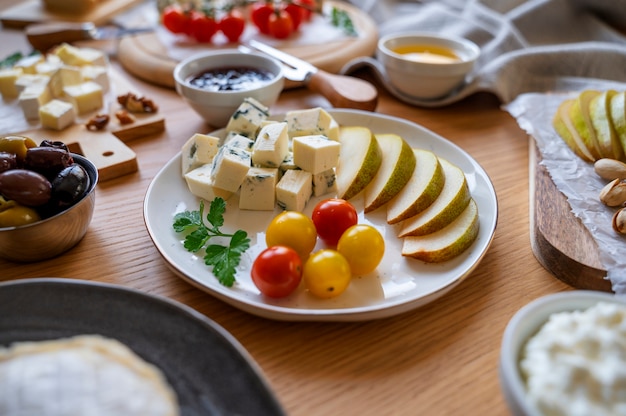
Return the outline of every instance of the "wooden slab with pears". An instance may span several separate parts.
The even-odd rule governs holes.
[[[605,279],[606,273],[601,263],[597,244],[588,229],[571,212],[571,207],[563,194],[559,192],[545,168],[541,164],[541,154],[534,148],[531,152],[531,184],[535,187],[530,191],[534,193],[531,222],[531,230],[533,242],[533,250],[539,261],[559,279],[576,288],[606,291],[612,291],[610,281]],[[619,177],[619,170],[611,167],[622,166],[626,159],[626,95],[625,91],[605,90],[584,90],[572,98],[563,100],[553,117],[552,123],[556,132],[572,150],[576,156],[589,163],[594,165],[595,171],[608,182]],[[604,209],[615,210],[619,208],[608,206]],[[613,224],[605,224],[609,229]]]

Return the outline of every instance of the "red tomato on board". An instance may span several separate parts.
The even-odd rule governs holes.
[[[259,30],[262,34],[269,34],[269,16],[274,12],[274,8],[270,5],[266,3],[262,2],[258,2],[253,4],[250,16],[253,23]]]
[[[205,43],[206,42],[210,42],[218,29],[218,25],[214,19],[210,16],[208,16],[201,12],[197,11],[192,11],[190,14],[191,17],[189,25],[189,35],[199,42]]]
[[[293,3],[290,3],[285,6],[285,11],[291,16],[293,25],[293,31],[297,31],[304,18],[305,9]]]
[[[269,15],[268,21],[268,26],[269,34],[274,37],[278,39],[284,39],[288,37],[294,30],[293,20],[289,14],[284,10],[278,10]]]
[[[165,7],[162,14],[162,23],[165,28],[171,32],[177,34],[181,33],[185,33],[189,22],[189,16],[185,14],[185,13],[181,7],[177,5],[170,5]]]
[[[246,22],[241,12],[237,10],[232,10],[222,18],[219,23],[219,28],[222,32],[228,39],[231,42],[237,42],[243,33],[245,28]]]
[[[297,3],[301,5],[303,10],[303,21],[308,21],[310,20],[313,13],[312,10],[314,8],[315,4],[315,0],[299,0]]]
[[[279,245],[270,247],[261,252],[254,262],[251,269],[251,277],[254,284],[259,289],[261,293],[269,297],[278,298],[287,296],[293,292],[299,285],[302,277],[302,261],[296,251],[288,247]]]
[[[345,200],[337,198],[331,198],[319,202],[313,210],[311,217],[320,238],[327,244],[335,246],[346,229],[358,223],[358,215],[356,210],[352,204]]]

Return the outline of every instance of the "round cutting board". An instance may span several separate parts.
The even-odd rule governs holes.
[[[320,69],[333,73],[338,73],[345,64],[356,57],[371,56],[375,51],[378,39],[378,31],[374,21],[366,14],[359,9],[346,3],[326,1],[324,7],[335,7],[346,11],[351,18],[359,36],[355,37],[345,37],[335,41],[313,44],[299,45],[295,42],[291,42],[286,46],[276,46],[285,52],[307,61]],[[118,59],[126,71],[143,80],[157,85],[174,88],[173,70],[179,61],[172,57],[167,48],[156,33],[150,33],[122,38],[118,46]]]

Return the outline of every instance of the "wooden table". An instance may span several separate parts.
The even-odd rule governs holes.
[[[527,136],[493,96],[482,93],[443,109],[422,109],[403,104],[382,92],[377,112],[404,118],[420,124],[458,144],[483,166],[493,181],[499,201],[499,221],[493,244],[480,265],[463,283],[441,299],[419,309],[391,318],[359,323],[287,323],[262,319],[235,309],[186,283],[170,271],[149,238],[143,219],[143,199],[151,179],[193,133],[209,131],[208,126],[182,102],[175,92],[133,80],[139,90],[159,103],[166,118],[166,133],[134,141],[130,145],[138,156],[139,172],[98,184],[94,218],[86,236],[74,249],[55,259],[33,264],[15,264],[0,260],[0,281],[41,277],[64,277],[112,283],[172,298],[193,308],[217,322],[237,338],[259,365],[289,415],[396,415],[429,414],[499,415],[508,413],[499,385],[497,368],[502,334],[508,321],[518,309],[539,296],[571,289],[542,268],[532,254],[529,237],[529,148]],[[319,105],[329,107],[324,99],[300,89],[285,92],[271,111],[276,113]],[[1,36],[15,41],[0,43],[1,56],[19,49],[28,50],[21,33],[3,30]],[[0,0],[0,9],[12,2]]]

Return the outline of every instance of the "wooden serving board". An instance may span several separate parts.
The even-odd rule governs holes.
[[[610,280],[605,279],[606,273],[601,264],[597,244],[587,229],[578,218],[573,215],[568,201],[555,185],[545,167],[541,165],[541,155],[531,138],[529,155],[530,189],[529,193],[530,201],[530,231],[531,245],[534,255],[543,266],[556,277],[574,288],[612,292]]]
[[[41,0],[29,0],[25,1],[20,1],[14,6],[7,9],[0,14],[0,21],[5,27],[16,28],[22,28],[30,24],[34,23],[58,21],[75,22],[91,22],[97,25],[101,25],[106,23],[113,17],[123,11],[133,6],[140,4],[143,0],[104,0],[86,13],[72,14],[54,12],[46,9]],[[74,0],[66,0],[69,2]]]
[[[283,51],[307,61],[320,69],[333,73],[338,73],[343,66],[352,59],[363,56],[371,56],[376,49],[378,38],[378,30],[376,24],[369,16],[359,9],[344,2],[335,2],[327,1],[326,4],[346,10],[350,16],[360,36],[356,38],[347,38],[322,44],[310,44],[304,45],[290,44],[290,46],[280,47]],[[174,88],[173,70],[179,62],[170,56],[166,47],[155,33],[149,33],[126,37],[120,40],[117,53],[119,61],[128,72],[145,81],[161,86]],[[286,83],[287,88],[297,86],[293,83]]]

